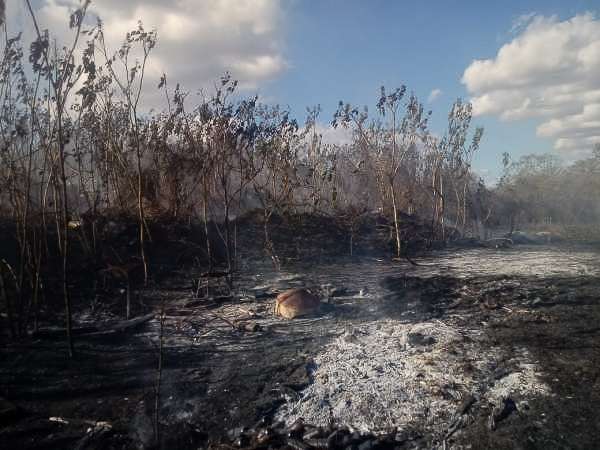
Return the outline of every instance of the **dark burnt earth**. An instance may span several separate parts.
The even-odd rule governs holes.
[[[600,402],[598,269],[599,253],[589,248],[538,247],[503,249],[474,249],[439,253],[417,260],[419,266],[370,258],[324,261],[319,264],[288,262],[282,272],[276,274],[266,261],[246,260],[233,297],[219,294],[219,281],[212,278],[209,298],[196,298],[198,274],[183,269],[142,292],[143,309],[158,311],[165,304],[162,380],[159,399],[160,448],[511,448],[593,448],[600,436],[595,405]],[[148,448],[154,446],[154,418],[160,320],[155,319],[122,333],[83,335],[77,338],[77,358],[69,362],[61,339],[41,338],[1,346],[0,395],[19,409],[1,416],[0,440],[9,448]],[[326,302],[321,315],[287,322],[272,316],[273,297],[286,289],[302,286],[318,291]],[[108,305],[80,312],[78,324],[117,317]]]

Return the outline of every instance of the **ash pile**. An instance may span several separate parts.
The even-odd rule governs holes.
[[[491,420],[500,421],[506,419],[512,410],[506,414],[504,406],[508,403],[526,407],[529,398],[552,395],[550,389],[539,377],[537,366],[525,349],[516,350],[509,361],[499,348],[490,346],[479,339],[480,330],[460,329],[436,320],[412,324],[389,320],[372,322],[358,328],[350,329],[332,342],[315,359],[315,365],[312,371],[312,383],[295,398],[290,396],[277,412],[274,418],[290,427],[299,422],[312,424],[325,430],[334,424],[352,434],[364,436],[377,436],[384,448],[415,448],[415,441],[423,437],[423,442],[443,444],[453,435],[460,432],[476,416],[489,416]]]

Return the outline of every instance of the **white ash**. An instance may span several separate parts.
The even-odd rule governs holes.
[[[553,395],[548,385],[541,379],[537,364],[533,361],[529,351],[524,348],[515,350],[515,359],[519,359],[518,370],[510,373],[495,382],[493,386],[485,392],[484,398],[491,404],[495,405],[499,404],[501,400],[508,397],[518,401],[534,396],[546,396]]]
[[[425,322],[415,325],[390,320],[374,322],[359,328],[349,330],[326,347],[315,359],[314,382],[303,391],[299,400],[290,400],[279,409],[276,418],[290,424],[301,418],[307,423],[325,426],[332,422],[363,432],[388,432],[417,426],[440,435],[445,433],[463,399],[481,389],[482,380],[490,377],[490,368],[499,357],[499,349],[479,346],[476,340],[465,339],[464,332],[437,321]],[[549,388],[541,382],[535,373],[535,365],[527,362],[518,373],[511,374],[495,382],[494,387],[484,395],[484,400],[492,403],[515,392],[523,397],[549,393]],[[426,344],[411,346],[409,335],[418,334],[434,339],[425,340]],[[465,370],[465,361],[472,361],[473,371]],[[520,360],[528,361],[528,355],[521,351]]]

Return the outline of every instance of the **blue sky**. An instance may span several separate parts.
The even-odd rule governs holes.
[[[530,13],[567,19],[577,14],[600,9],[599,1],[458,1],[418,2],[331,0],[326,1],[297,1],[290,4],[286,21],[286,58],[290,66],[284,74],[265,88],[263,93],[274,96],[276,101],[289,105],[298,117],[303,117],[306,105],[319,104],[323,107],[322,120],[329,120],[339,100],[361,105],[375,105],[380,85],[392,88],[404,83],[425,102],[432,89],[442,89],[442,94],[428,106],[433,110],[432,131],[440,132],[444,129],[447,112],[456,97],[469,99],[469,95],[461,81],[464,71],[474,59],[493,58],[502,45],[514,38],[511,28],[519,17]],[[527,153],[552,151],[552,140],[535,136],[535,126],[538,121],[534,119],[511,122],[503,122],[492,116],[478,116],[473,122],[485,127],[485,137],[473,165],[480,171],[491,170],[487,177],[493,179],[499,172],[501,153],[507,151],[516,157]]]
[[[476,115],[473,124],[485,126],[485,135],[473,165],[490,183],[499,175],[501,154],[508,151],[515,159],[526,153],[556,152],[569,161],[585,155],[600,139],[600,0],[476,1],[306,0],[93,0],[90,12],[102,18],[109,48],[117,49],[126,32],[136,27],[139,20],[158,31],[159,41],[148,66],[148,104],[159,105],[163,100],[154,88],[165,71],[172,86],[179,81],[187,90],[210,89],[214,80],[227,71],[239,80],[244,94],[259,93],[265,101],[287,105],[300,122],[304,122],[306,106],[322,105],[321,122],[328,124],[340,99],[358,105],[375,105],[381,84],[391,89],[406,84],[433,112],[430,130],[442,135],[450,106],[457,97],[472,101]],[[41,28],[49,28],[58,40],[69,42],[68,16],[80,2],[76,0],[34,0],[34,6]],[[7,2],[7,23],[11,32],[25,31],[25,41],[33,37],[31,21],[22,1]],[[433,89],[442,93],[428,105],[427,100]]]

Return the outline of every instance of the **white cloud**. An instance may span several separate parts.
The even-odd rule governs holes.
[[[523,14],[517,17],[513,22],[510,31],[511,34],[517,34],[523,31],[531,21],[538,15],[534,12],[530,12],[532,13]]]
[[[520,33],[511,41],[500,48],[495,58],[473,61],[465,71],[462,80],[471,95],[475,115],[497,115],[503,120],[518,120],[528,118],[536,118],[541,120],[536,133],[541,137],[552,138],[556,150],[582,153],[591,150],[593,144],[600,141],[600,40],[600,21],[592,13],[586,13],[561,22],[557,18],[527,15],[517,19],[513,28]]]
[[[353,141],[353,137],[352,133],[350,129],[339,126],[335,128],[330,125],[317,124],[317,132],[322,135],[322,141],[327,144],[344,145],[351,144]]]
[[[429,104],[433,102],[442,94],[442,90],[438,88],[431,90],[427,100]]]
[[[94,0],[90,7],[90,16],[97,15],[102,19],[108,44],[113,51],[118,49],[127,32],[137,27],[137,23],[140,19],[147,30],[156,29],[158,33],[158,43],[150,58],[147,72],[149,89],[154,90],[162,73],[166,71],[170,84],[180,83],[188,90],[210,87],[224,72],[229,71],[235,79],[239,80],[242,88],[255,89],[263,83],[280,75],[288,67],[283,54],[284,46],[283,31],[284,13],[281,3],[275,0]],[[61,41],[68,42],[68,16],[79,4],[79,0],[41,0],[33,3],[41,28],[47,28]],[[25,28],[25,39],[31,40],[34,36],[30,18],[23,2],[9,2],[6,20],[13,32],[21,31],[17,27]]]
[[[353,135],[351,130],[342,126],[334,127],[329,124],[325,123],[317,122],[315,129],[317,134],[321,136],[321,141],[323,144],[340,145],[345,145],[353,143]]]

